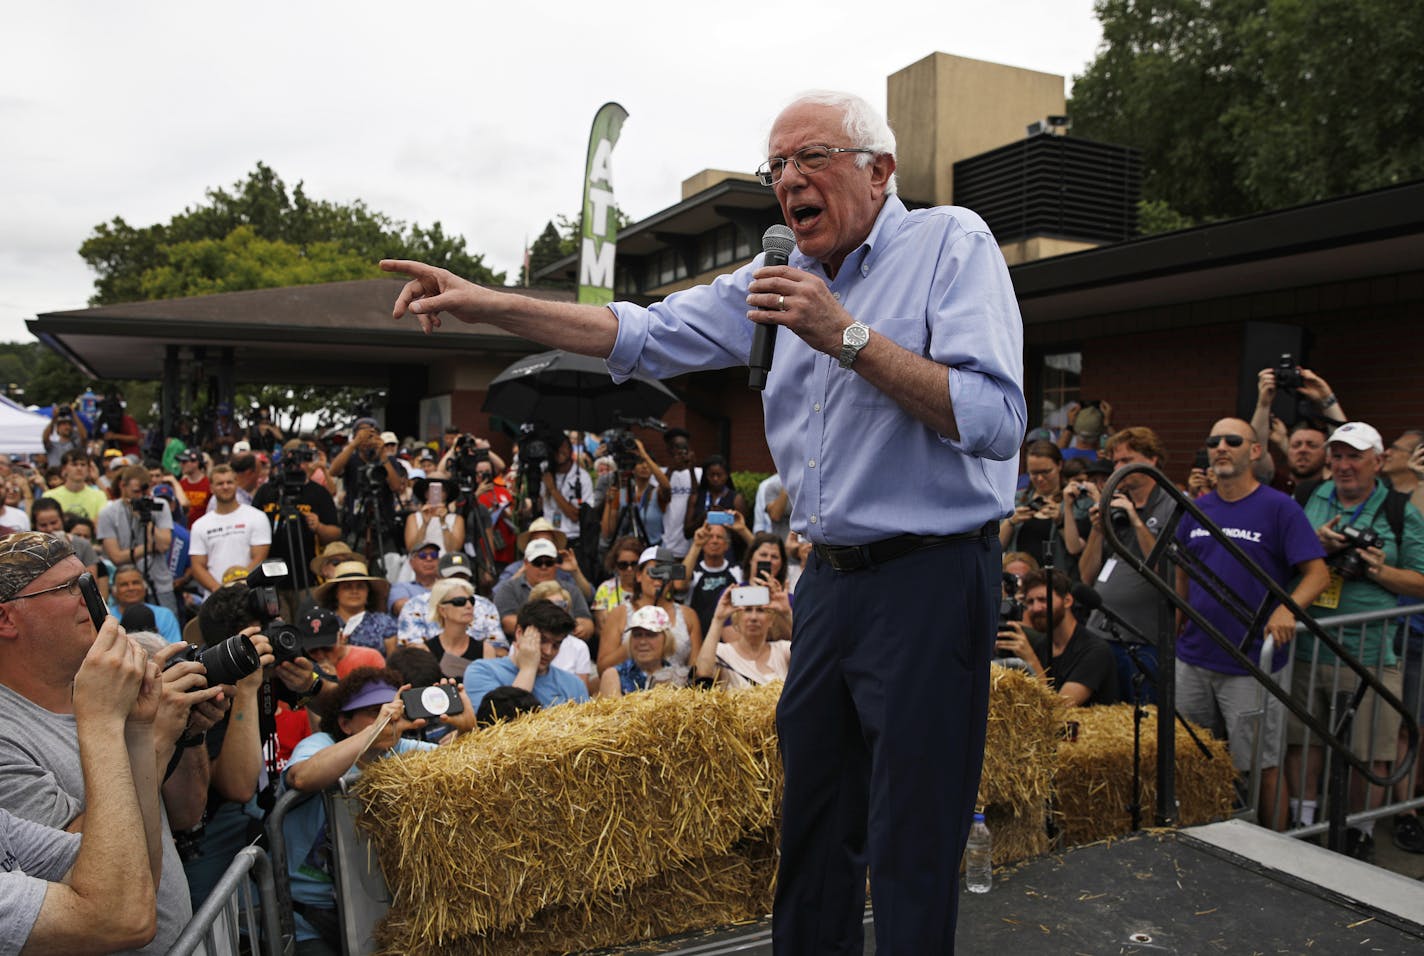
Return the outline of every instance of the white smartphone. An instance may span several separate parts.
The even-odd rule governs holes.
[[[768,587],[761,585],[734,586],[731,593],[731,603],[735,607],[765,606],[769,604],[770,596]]]

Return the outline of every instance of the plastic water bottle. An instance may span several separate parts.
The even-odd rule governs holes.
[[[990,890],[992,883],[992,838],[985,822],[984,814],[976,811],[968,837],[965,854],[966,885],[970,892],[985,893]]]

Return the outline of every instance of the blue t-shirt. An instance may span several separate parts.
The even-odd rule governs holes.
[[[1324,556],[1324,550],[1302,508],[1289,496],[1262,484],[1243,499],[1227,503],[1213,491],[1197,499],[1195,504],[1274,580],[1286,588],[1298,577],[1297,565]],[[1187,551],[1199,560],[1249,608],[1254,613],[1268,591],[1189,515],[1182,519],[1177,532]],[[1257,663],[1263,642],[1260,630],[1250,635],[1243,647],[1245,626],[1197,581],[1190,581],[1189,603]],[[1185,662],[1220,673],[1243,674],[1247,672],[1191,620],[1177,640],[1177,656]],[[1283,668],[1290,654],[1277,648],[1271,670]]]
[[[484,696],[498,687],[511,685],[518,674],[518,669],[511,657],[476,660],[467,667],[464,677],[464,687],[473,707],[477,710]],[[546,673],[536,676],[532,692],[543,708],[570,701],[582,702],[590,699],[586,686],[580,678],[564,669],[550,666]]]

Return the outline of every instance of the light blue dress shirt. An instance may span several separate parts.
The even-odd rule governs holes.
[[[858,546],[902,533],[942,535],[968,531],[1012,512],[1019,447],[1026,428],[1026,405],[1022,387],[1022,323],[1004,259],[986,225],[975,213],[954,206],[908,211],[897,197],[889,196],[866,242],[848,255],[834,280],[827,277],[820,264],[795,250],[788,265],[821,277],[850,315],[905,348],[949,367],[949,390],[960,437],[954,441],[922,424],[854,371],[840,368],[837,358],[813,350],[793,333],[781,330],[763,399],[768,444],[792,501],[792,529],[818,543]],[[616,381],[637,373],[663,379],[688,372],[747,364],[753,330],[745,299],[762,257],[708,285],[676,293],[649,307],[614,303],[620,329],[607,365]]]

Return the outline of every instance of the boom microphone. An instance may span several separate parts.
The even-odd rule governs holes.
[[[758,324],[755,328],[748,362],[749,368],[749,387],[758,390],[764,389],[772,363],[778,326],[774,324]],[[786,265],[795,246],[794,234],[786,225],[778,224],[768,228],[763,237],[764,267]]]

